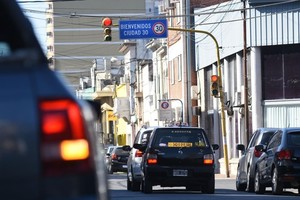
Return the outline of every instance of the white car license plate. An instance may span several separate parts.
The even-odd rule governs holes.
[[[188,170],[175,170],[174,168],[173,172],[173,176],[187,176],[188,174]]]
[[[126,168],[127,168],[127,165],[124,165],[121,167]]]

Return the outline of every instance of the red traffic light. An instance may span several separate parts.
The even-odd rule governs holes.
[[[212,75],[211,78],[211,95],[217,98],[219,95],[219,76],[215,75]]]
[[[108,17],[105,17],[102,21],[102,27],[105,27],[112,26],[113,22],[112,24],[112,19]]]
[[[211,78],[211,82],[217,82],[219,80],[219,76],[215,75],[212,75]]]

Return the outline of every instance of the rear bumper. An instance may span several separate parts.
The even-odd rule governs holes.
[[[202,185],[215,178],[214,174],[214,170],[213,166],[208,166],[210,167],[202,167],[184,168],[180,168],[188,170],[188,172],[187,176],[173,176],[173,169],[177,169],[179,168],[163,167],[147,167],[145,170],[145,174],[143,175],[148,177],[147,178],[151,183],[152,185],[171,186],[169,187],[176,186],[197,185]]]
[[[127,172],[127,163],[113,162],[112,161],[111,166],[112,171],[117,172]]]
[[[85,197],[94,197],[91,199],[96,199],[100,195],[97,188],[99,188],[94,173],[88,173],[90,174],[76,175],[68,175],[61,177],[48,177],[43,181],[43,185],[41,195],[41,199],[54,199],[58,198],[71,199],[75,197],[79,197],[85,199]]]

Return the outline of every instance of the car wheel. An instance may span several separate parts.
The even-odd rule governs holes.
[[[254,192],[254,184],[252,178],[251,180],[251,175],[250,170],[248,167],[247,174],[247,183],[246,187],[247,185],[246,190],[249,192]]]
[[[239,176],[238,174],[236,177],[236,190],[239,191],[245,191],[247,186],[248,185],[240,183]]]
[[[144,193],[152,193],[152,185],[150,181],[150,180],[146,177],[145,176],[142,182],[142,186],[143,184],[142,188]]]
[[[257,169],[255,173],[254,189],[255,193],[258,194],[263,194],[265,191],[265,186],[263,186],[260,182],[259,173]]]
[[[127,177],[127,189],[128,191],[132,190],[132,185],[131,180],[130,182],[128,175]]]
[[[283,190],[283,186],[281,182],[278,179],[278,172],[276,168],[274,168],[272,175],[272,194],[276,194],[277,195],[282,194]]]
[[[113,170],[111,165],[109,165],[108,169],[108,173],[111,174],[113,174]]]
[[[213,194],[215,191],[215,178],[214,176],[204,185],[202,185],[202,193],[209,194]]]
[[[140,189],[140,182],[138,182],[133,179],[131,183],[132,192],[133,191],[139,191]]]

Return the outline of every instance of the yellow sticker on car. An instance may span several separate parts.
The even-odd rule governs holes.
[[[193,143],[185,142],[168,142],[167,146],[170,147],[192,147],[193,145]]]

